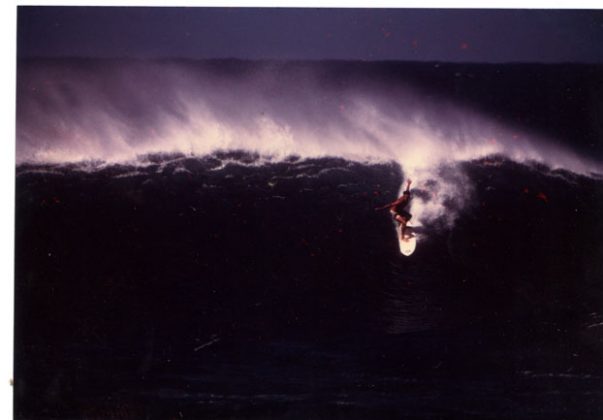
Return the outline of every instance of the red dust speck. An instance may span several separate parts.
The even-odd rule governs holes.
[[[466,42],[462,42],[460,45],[460,49],[463,50],[468,50],[469,48],[469,44]]]
[[[540,192],[536,195],[536,199],[537,198],[545,202],[546,203],[548,203],[548,198],[544,193]]]

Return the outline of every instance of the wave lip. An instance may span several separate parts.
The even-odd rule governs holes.
[[[418,85],[409,78],[382,75],[380,79],[371,79],[377,64],[358,70],[358,64],[285,62],[218,62],[90,60],[86,61],[49,60],[20,63],[19,70],[17,118],[17,162],[72,162],[86,160],[120,162],[155,153],[181,153],[202,156],[221,150],[241,150],[283,158],[292,155],[307,157],[333,156],[356,160],[397,161],[410,173],[421,168],[433,168],[443,163],[476,159],[498,153],[517,161],[535,160],[549,166],[563,168],[577,173],[602,172],[600,162],[584,158],[569,149],[533,133],[495,121],[472,108]]]

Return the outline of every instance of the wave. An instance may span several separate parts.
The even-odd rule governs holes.
[[[59,162],[95,159],[122,161],[143,154],[158,152],[181,152],[202,155],[221,149],[241,149],[273,156],[299,155],[305,157],[338,156],[353,159],[395,160],[407,168],[432,167],[441,162],[473,159],[497,153],[518,161],[535,160],[553,167],[561,167],[577,172],[599,171],[601,166],[534,134],[500,124],[442,96],[416,88],[403,78],[368,79],[333,63],[136,61],[58,60],[22,62],[19,68],[17,130],[17,162],[40,161]]]
[[[241,150],[267,157],[266,161],[283,160],[291,156],[306,158],[335,157],[364,162],[398,162],[407,178],[418,180],[420,189],[430,188],[435,198],[428,204],[417,201],[413,205],[416,223],[442,216],[444,200],[462,201],[470,195],[470,186],[457,163],[497,155],[519,162],[535,162],[581,174],[603,173],[600,162],[580,156],[570,149],[540,135],[498,122],[474,109],[399,77],[377,77],[369,71],[357,72],[357,65],[342,63],[305,62],[213,62],[108,60],[65,60],[22,61],[19,66],[17,114],[17,163],[59,163],[85,161],[118,162],[140,162],[140,156],[167,153],[207,156],[222,150]]]

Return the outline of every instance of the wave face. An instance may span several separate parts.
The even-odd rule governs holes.
[[[469,203],[444,202],[446,212],[457,211],[457,222],[430,225],[411,258],[400,256],[390,216],[373,208],[395,198],[404,175],[396,162],[366,164],[340,158],[291,158],[274,161],[246,152],[221,152],[202,157],[151,155],[130,164],[21,164],[17,171],[16,278],[16,413],[19,418],[191,418],[323,418],[431,418],[476,416],[482,418],[565,418],[568,411],[580,418],[597,418],[601,415],[603,266],[602,181],[560,170],[490,158],[465,162],[460,169],[473,189]],[[416,191],[416,198],[431,203],[427,191]]]

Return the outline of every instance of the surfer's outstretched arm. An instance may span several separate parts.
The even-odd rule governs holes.
[[[398,203],[395,202],[393,202],[386,205],[380,207],[376,207],[375,210],[377,211],[384,210],[390,208],[394,205]]]
[[[405,190],[403,195],[394,201],[390,203],[380,207],[375,208],[376,211],[394,207],[403,202],[409,199],[407,196],[410,192],[409,190],[412,182],[413,181],[409,180],[407,182],[406,190]]]
[[[397,205],[404,200],[404,197],[401,197],[392,202],[383,206],[375,208],[375,210],[382,210],[387,209],[393,207]]]

